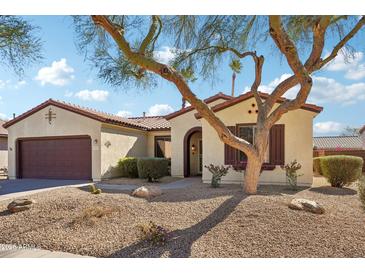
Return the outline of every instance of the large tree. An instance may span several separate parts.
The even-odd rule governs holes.
[[[15,16],[8,16],[0,15],[0,56],[2,64],[12,69],[17,75],[22,76],[25,67],[41,59],[42,57],[41,53],[42,45],[40,38],[37,37],[37,28],[22,18]]]
[[[80,49],[88,49],[89,58],[99,69],[99,75],[112,85],[131,83],[150,85],[157,75],[174,84],[180,93],[215,130],[223,142],[247,154],[247,164],[244,177],[244,191],[249,194],[255,194],[261,169],[267,149],[270,128],[286,113],[300,108],[305,103],[312,88],[311,74],[321,69],[338,55],[340,51],[347,55],[352,53],[349,42],[361,29],[365,23],[365,17],[329,16],[180,16],[165,17],[157,16],[147,17],[107,16],[96,15],[89,17],[75,17],[76,29],[81,40]],[[189,82],[197,77],[197,73],[205,79],[214,77],[217,66],[228,55],[231,59],[234,70],[240,71],[240,61],[245,58],[253,59],[255,76],[251,89],[258,106],[256,138],[253,144],[234,135],[206,104],[194,94]],[[260,97],[258,89],[261,82],[264,56],[257,53],[256,49],[261,49],[263,43],[271,44],[286,61],[294,75],[279,83],[265,100]],[[154,55],[155,47],[162,36],[164,41],[170,39],[175,44],[177,57],[169,64],[160,63]],[[299,89],[295,98],[277,104],[279,98],[285,95],[286,91],[298,85]],[[327,47],[329,54],[324,54],[325,42],[330,39],[331,43]],[[89,46],[93,47],[91,56]]]

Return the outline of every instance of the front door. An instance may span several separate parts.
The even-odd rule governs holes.
[[[198,166],[199,164],[198,170],[200,174],[202,174],[203,166],[203,152],[202,139],[199,140],[198,153]]]

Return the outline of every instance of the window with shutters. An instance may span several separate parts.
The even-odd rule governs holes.
[[[252,144],[255,142],[256,128],[258,128],[254,125],[237,125],[237,136],[247,141]],[[246,154],[241,151],[239,151],[238,154],[238,162],[243,163],[247,162],[247,158]],[[268,149],[266,154],[264,162],[268,162],[269,160],[269,149]]]
[[[284,165],[285,161],[284,136],[284,128],[285,128],[283,124],[278,124],[273,126],[270,132],[269,142],[267,152],[265,156],[264,165],[265,168],[271,168],[276,165]],[[235,135],[239,137],[244,139],[252,144],[255,140],[256,129],[256,125],[252,124],[238,124],[235,126],[228,126],[228,129]],[[224,163],[227,165],[243,165],[242,167],[243,169],[247,161],[247,157],[244,153],[225,144],[225,152]]]
[[[171,136],[155,136],[155,157],[167,158],[171,158]]]

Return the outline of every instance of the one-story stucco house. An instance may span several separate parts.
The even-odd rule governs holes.
[[[0,169],[5,168],[7,168],[8,164],[8,147],[7,142],[8,136],[7,131],[3,126],[3,125],[6,121],[0,119]]]
[[[184,107],[177,111],[166,116],[124,118],[90,109],[50,99],[25,113],[9,121],[4,125],[8,132],[9,162],[9,178],[32,178],[90,179],[97,181],[106,178],[118,176],[116,166],[118,159],[127,156],[171,157],[171,176],[183,177],[201,175],[204,182],[210,181],[211,175],[203,166],[211,163],[219,165],[232,165],[245,169],[245,155],[222,143],[214,130],[204,119],[200,118],[192,107]],[[280,167],[296,158],[302,165],[301,176],[298,183],[312,184],[312,127],[313,119],[323,108],[306,103],[302,108],[285,114],[272,129],[267,159],[260,178],[260,182],[281,183],[285,181],[285,173]],[[204,100],[222,121],[236,134],[252,141],[254,137],[257,106],[252,93],[249,92],[237,97],[233,97],[220,93]],[[243,182],[243,173],[232,169],[227,176],[223,178],[223,182]],[[268,95],[261,92],[261,96],[264,100]],[[282,97],[279,101],[286,100]]]

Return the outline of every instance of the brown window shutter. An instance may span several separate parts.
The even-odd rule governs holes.
[[[269,144],[269,152],[270,164],[279,165],[284,165],[285,163],[285,142],[284,138],[285,128],[284,124],[277,124],[272,127],[270,131]]]
[[[226,144],[224,144],[224,164],[227,165],[232,165],[236,163],[236,159],[237,151],[236,149]],[[232,132],[232,134],[236,135],[236,127],[234,126],[230,126],[226,127]]]

